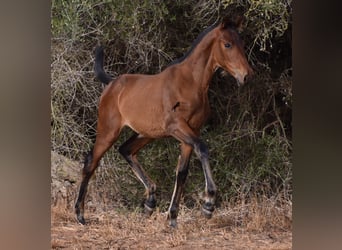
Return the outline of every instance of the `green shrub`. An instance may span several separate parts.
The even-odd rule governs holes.
[[[219,73],[214,75],[209,91],[212,113],[202,132],[202,137],[210,149],[210,160],[215,180],[219,189],[220,201],[246,199],[253,194],[270,196],[279,195],[290,200],[292,190],[291,127],[292,94],[291,33],[292,12],[291,1],[286,0],[274,1],[209,0],[191,1],[132,0],[109,1],[53,0],[51,23],[52,38],[51,47],[52,58],[51,69],[51,138],[52,150],[76,160],[83,161],[83,156],[91,147],[96,128],[97,104],[103,87],[93,76],[94,47],[101,43],[105,48],[105,68],[113,77],[125,73],[157,73],[167,66],[172,60],[183,55],[200,32],[224,16],[244,13],[246,21],[241,35],[245,42],[246,54],[256,73],[251,83],[239,89],[232,78]],[[152,143],[142,150],[138,157],[158,186],[157,194],[163,200],[168,202],[172,193],[179,150],[178,143],[173,139],[165,139]],[[98,179],[98,183],[111,183],[108,179],[113,178],[121,183],[120,187],[132,200],[133,204],[140,203],[143,186],[128,169],[128,165],[113,148],[106,155],[101,163],[104,168]],[[185,197],[189,206],[197,204],[199,195],[204,189],[204,178],[198,159],[192,157]],[[120,137],[116,147],[131,135],[128,129]],[[113,170],[109,171],[108,166],[114,166]],[[135,190],[141,190],[139,194]]]

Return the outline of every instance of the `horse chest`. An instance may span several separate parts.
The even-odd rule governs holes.
[[[202,99],[197,99],[193,101],[185,100],[187,101],[179,101],[175,103],[171,109],[172,116],[175,118],[182,118],[187,121],[191,128],[199,129],[201,127],[208,117],[210,113],[210,108],[209,103],[207,98],[200,98]]]

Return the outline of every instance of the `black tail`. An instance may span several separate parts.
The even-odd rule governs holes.
[[[99,46],[95,49],[95,62],[94,69],[96,77],[102,82],[102,83],[107,84],[112,81],[113,78],[105,72],[103,68],[104,56],[103,47]]]

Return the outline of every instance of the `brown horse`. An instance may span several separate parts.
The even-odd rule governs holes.
[[[247,75],[253,72],[247,61],[237,30],[241,23],[241,19],[236,22],[226,20],[205,30],[196,40],[191,50],[184,56],[156,75],[126,74],[120,76],[114,80],[103,71],[103,48],[97,48],[95,59],[95,72],[98,79],[107,85],[101,96],[99,105],[96,141],[93,148],[86,158],[78,197],[75,207],[75,211],[79,222],[84,224],[84,204],[88,183],[98,165],[100,159],[118,138],[121,130],[124,126],[130,127],[136,133],[119,147],[119,151],[129,164],[137,177],[144,185],[146,189],[145,212],[151,214],[156,205],[155,197],[156,185],[147,174],[137,160],[137,154],[139,150],[154,139],[172,136],[180,142],[180,154],[176,171],[176,180],[170,206],[168,212],[168,217],[171,226],[175,227],[181,197],[187,175],[190,156],[193,151],[200,160],[204,171],[205,181],[204,203],[202,209],[205,216],[210,219],[214,210],[215,200],[217,189],[212,177],[208,159],[208,147],[199,139],[200,129],[209,115],[208,87],[213,74],[217,68],[221,67],[235,77],[239,84],[243,84]]]

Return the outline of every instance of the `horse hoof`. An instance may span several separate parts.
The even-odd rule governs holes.
[[[205,218],[209,219],[212,218],[212,214],[214,210],[214,208],[213,204],[209,203],[204,203],[206,204],[203,204],[202,210],[203,214],[205,217]]]
[[[208,210],[207,210],[204,208],[202,208],[202,212],[206,219],[211,219],[212,217],[212,212]]]
[[[170,219],[170,225],[169,223],[170,227],[175,228],[177,227],[177,220],[175,219]]]
[[[83,216],[81,215],[77,215],[77,220],[80,224],[85,225],[85,220]]]
[[[150,216],[152,215],[154,208],[149,207],[147,204],[144,204],[144,209],[145,215],[149,217]]]

